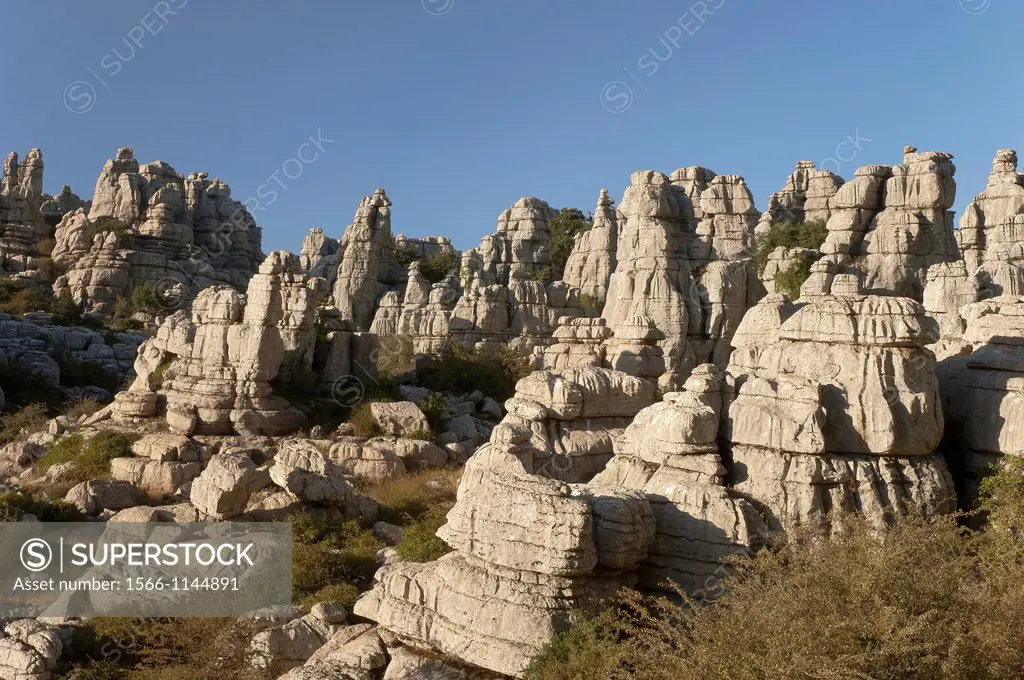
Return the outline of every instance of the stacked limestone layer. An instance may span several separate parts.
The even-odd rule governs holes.
[[[414,351],[418,353],[435,353],[447,344],[450,331],[449,322],[461,291],[457,272],[453,270],[441,281],[433,284],[420,272],[420,263],[416,260],[410,264],[404,296],[389,292],[382,299],[370,331],[382,337],[398,334],[412,339]]]
[[[924,347],[938,340],[938,326],[919,303],[907,298],[862,295],[855,275],[837,275],[831,283],[831,294],[807,296],[807,302],[796,307],[783,296],[769,296],[748,313],[734,339],[735,350],[728,370],[733,382],[725,438],[730,444],[734,487],[765,510],[770,529],[784,529],[801,522],[826,521],[829,512],[857,510],[874,522],[885,523],[912,503],[932,512],[949,509],[954,497],[951,478],[941,457],[934,454],[944,431],[934,355]]]
[[[967,353],[944,360],[940,368],[941,385],[947,413],[947,424],[957,445],[947,455],[964,480],[966,497],[973,497],[979,480],[990,468],[1007,456],[1024,456],[1024,433],[1019,425],[1024,421],[1024,297],[1006,295],[971,304],[962,310],[967,324],[963,339],[967,346]]]
[[[312,276],[324,279],[329,289],[333,290],[338,270],[340,245],[339,241],[326,235],[322,228],[312,228],[304,238],[300,248],[300,264]]]
[[[458,499],[438,535],[455,550],[439,560],[428,564],[396,563],[380,569],[375,587],[355,604],[355,613],[378,622],[388,636],[413,649],[443,654],[464,663],[519,678],[527,664],[553,636],[568,629],[576,613],[596,611],[621,586],[633,583],[632,570],[645,556],[655,528],[649,502],[640,493],[563,483],[529,474],[497,435],[468,462],[459,486]]]
[[[607,293],[609,279],[616,266],[616,254],[619,226],[621,217],[608,193],[607,189],[602,189],[594,213],[592,228],[578,235],[572,251],[565,264],[563,279],[569,286],[580,290],[580,297],[596,309],[603,306]]]
[[[829,235],[820,250],[836,272],[859,274],[866,292],[907,297],[920,301],[924,298],[929,269],[934,266],[946,266],[959,260],[951,210],[956,193],[955,170],[951,154],[939,152],[918,152],[912,147],[906,147],[902,164],[891,166],[865,166],[856,171],[854,179],[843,185],[831,200],[831,215],[827,223]]]
[[[726,488],[725,468],[718,450],[717,440],[723,409],[723,375],[721,370],[708,363],[694,369],[681,392],[666,394],[663,401],[641,410],[616,443],[614,456],[606,468],[591,481],[591,487],[641,490],[651,503],[655,521],[655,535],[648,549],[648,556],[638,566],[638,583],[641,587],[671,590],[677,586],[693,593],[710,588],[723,574],[724,564],[733,556],[749,553],[765,541],[766,529],[754,505]]]
[[[40,242],[52,233],[52,227],[66,214],[87,205],[65,185],[57,197],[50,197],[43,192],[43,159],[40,149],[32,149],[20,164],[17,154],[12,152],[5,158],[0,179],[0,272],[25,278],[50,280],[51,271],[40,271],[45,254],[39,251]]]
[[[338,254],[339,264],[334,287],[334,302],[342,317],[353,320],[358,331],[368,331],[373,321],[379,300],[387,292],[401,285],[405,270],[398,265],[391,230],[391,202],[382,188],[378,188],[373,194],[362,199],[351,224],[346,229],[342,237]]]
[[[968,273],[976,277],[979,285],[989,295],[1024,295],[1024,176],[1017,173],[1018,158],[1014,149],[997,150],[986,186],[967,207],[961,219],[958,237]]]
[[[768,233],[777,224],[784,222],[802,223],[807,222],[826,223],[832,212],[832,200],[845,181],[830,171],[817,169],[812,161],[802,160],[797,162],[795,170],[788,178],[783,188],[769,197],[767,210],[761,215],[756,231],[759,237]],[[773,281],[777,276],[795,264],[808,259],[817,259],[822,255],[819,251],[800,248],[786,248],[781,246],[769,254],[767,265],[760,276],[768,293],[778,292]]]
[[[680,386],[694,365],[710,360],[724,365],[728,358],[729,340],[747,308],[760,296],[762,289],[756,277],[754,234],[757,216],[751,194],[742,179],[734,175],[717,176],[702,168],[684,168],[673,173],[673,180],[653,170],[635,173],[619,207],[623,217],[616,252],[617,268],[610,278],[606,303],[601,314],[616,338],[629,327],[636,327],[639,319],[653,326],[664,363],[660,380],[666,387]]]
[[[570,482],[586,482],[603,469],[613,454],[615,441],[637,413],[654,402],[654,382],[596,366],[549,371],[537,371],[519,381],[514,397],[506,402],[508,414],[492,434],[492,441],[498,441],[518,458],[527,473]]]
[[[63,273],[53,286],[55,294],[68,294],[88,311],[109,312],[119,297],[130,298],[134,289],[150,282],[170,309],[209,285],[228,285],[242,291],[264,257],[260,249],[261,231],[243,205],[231,199],[229,187],[218,179],[209,180],[206,173],[191,173],[185,178],[162,160],[140,166],[130,148],[121,148],[98,177],[91,208],[64,215],[56,231],[52,260]]]
[[[463,274],[472,277],[478,275],[484,285],[508,284],[516,272],[521,272],[530,277],[538,277],[551,263],[549,222],[557,216],[557,212],[541,199],[533,197],[524,197],[500,214],[495,232],[482,238],[480,246],[463,253]]]
[[[158,403],[165,402],[165,417],[172,430],[185,434],[256,434],[279,435],[295,429],[302,417],[283,399],[273,396],[270,382],[283,372],[292,374],[312,367],[315,336],[312,320],[318,299],[322,292],[322,280],[306,278],[297,257],[284,251],[272,253],[252,278],[245,297],[230,287],[220,286],[205,289],[194,300],[189,314],[182,310],[166,318],[155,336],[141,345],[136,363],[136,381],[127,391],[116,396],[113,413],[121,421],[134,422],[158,415]],[[162,387],[156,387],[157,374],[162,373]]]

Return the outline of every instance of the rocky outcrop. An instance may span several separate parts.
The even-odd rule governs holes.
[[[797,162],[795,170],[789,177],[781,190],[769,196],[767,208],[760,218],[757,228],[758,235],[765,234],[778,222],[827,222],[831,214],[831,200],[845,181],[830,171],[817,169],[813,161],[802,160]]]
[[[166,403],[164,416],[171,429],[182,434],[283,434],[296,428],[302,417],[283,399],[273,395],[270,382],[286,371],[293,373],[312,367],[315,333],[312,323],[313,311],[322,292],[322,280],[307,278],[296,256],[281,250],[270,255],[252,279],[245,298],[232,288],[221,286],[203,290],[193,302],[190,315],[180,310],[166,319],[154,337],[141,345],[135,366],[137,378],[129,390],[116,396],[113,414],[125,422],[157,415],[159,401]],[[162,373],[162,385],[155,385],[157,372]]]
[[[755,506],[726,486],[726,470],[717,440],[724,409],[723,401],[724,379],[722,370],[709,363],[695,368],[680,392],[666,394],[663,401],[640,411],[617,441],[614,456],[605,469],[591,481],[591,487],[634,490],[642,493],[650,502],[655,522],[655,535],[637,569],[639,586],[671,591],[678,586],[700,597],[706,596],[727,572],[727,562],[735,556],[749,554],[766,542],[767,530]]]
[[[680,386],[695,364],[709,360],[723,365],[729,354],[729,341],[745,311],[761,294],[754,261],[754,229],[757,217],[751,194],[740,176],[717,176],[703,168],[684,168],[673,173],[672,180],[659,172],[635,172],[620,207],[624,219],[617,244],[617,267],[610,279],[606,303],[601,314],[613,332],[613,341],[623,332],[630,343],[654,341],[662,354],[661,381],[664,387]],[[633,337],[639,319],[652,330],[644,337]]]
[[[637,493],[607,490],[597,491],[581,485],[567,485],[527,473],[497,438],[470,460],[460,483],[458,501],[438,535],[456,550],[435,562],[425,564],[395,563],[379,570],[376,586],[356,603],[355,613],[379,622],[394,640],[411,649],[444,654],[469,664],[507,675],[519,676],[529,661],[552,636],[568,628],[573,612],[597,610],[602,599],[632,580],[627,573],[643,557],[654,528],[649,503]]]
[[[766,513],[770,529],[784,529],[801,522],[827,522],[831,511],[857,510],[873,522],[886,523],[913,504],[931,512],[949,509],[955,499],[950,476],[943,459],[934,453],[944,433],[934,355],[924,347],[938,339],[937,323],[912,299],[861,294],[856,275],[837,275],[831,284],[831,294],[812,295],[797,307],[781,296],[769,296],[747,314],[733,341],[735,348],[729,367],[731,383],[725,438],[730,444],[734,487]]]
[[[11,153],[5,158],[0,179],[0,270],[3,274],[45,282],[52,281],[53,271],[49,264],[49,253],[42,242],[52,235],[54,227],[65,214],[83,208],[86,204],[65,185],[58,196],[50,197],[43,192],[43,159],[40,149],[32,149],[20,163],[17,153]]]
[[[391,288],[401,284],[402,270],[397,261],[391,231],[391,203],[383,189],[378,188],[373,195],[364,197],[358,208],[352,223],[347,227],[340,242],[338,270],[334,287],[334,302],[342,317],[353,320],[358,331],[369,331],[380,298]]]
[[[1005,149],[997,151],[986,186],[965,209],[957,235],[968,273],[974,276],[986,296],[1024,294],[1024,190],[1024,176],[1017,173],[1018,160],[1015,150]]]
[[[608,193],[607,189],[602,189],[594,213],[592,228],[578,235],[572,251],[565,265],[563,279],[571,287],[579,289],[584,306],[600,309],[604,303],[607,293],[609,279],[616,266],[616,258],[618,235],[621,217]]]
[[[182,305],[201,290],[213,285],[229,285],[242,291],[264,257],[260,248],[261,232],[244,206],[231,198],[229,187],[218,179],[209,179],[207,173],[190,173],[186,178],[162,160],[140,166],[131,148],[122,148],[104,167],[98,179],[91,208],[66,214],[57,227],[52,258],[58,269],[64,272],[53,285],[55,294],[68,294],[88,311],[110,312],[118,297],[130,298],[132,291],[146,283],[152,284],[163,307],[170,310]]]
[[[975,497],[979,480],[1006,456],[1024,456],[1024,435],[1019,426],[1024,420],[1024,296],[1001,296],[967,306],[963,311],[967,326],[963,338],[966,348],[964,353],[945,359],[940,367],[941,384],[949,431],[953,444],[945,454],[963,482],[963,496],[967,501]]]

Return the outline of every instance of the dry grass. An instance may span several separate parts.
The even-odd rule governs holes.
[[[444,468],[420,471],[391,481],[372,483],[363,483],[359,488],[359,492],[378,502],[382,507],[381,519],[392,523],[406,525],[422,516],[433,508],[441,506],[449,507],[455,502],[458,485],[462,473],[461,469]]]

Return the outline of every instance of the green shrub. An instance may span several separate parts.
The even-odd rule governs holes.
[[[157,294],[155,286],[152,281],[146,281],[140,286],[135,287],[132,291],[130,299],[130,303],[132,311],[140,311],[152,314],[159,313],[163,308],[160,300]]]
[[[423,359],[417,368],[418,381],[420,385],[437,392],[448,391],[459,393],[469,393],[477,390],[499,401],[504,401],[514,395],[516,382],[530,373],[527,358],[507,349],[492,351],[483,350],[475,351],[468,350],[457,344],[451,344],[436,356]]]
[[[62,294],[55,299],[52,303],[50,311],[54,316],[54,323],[65,326],[85,325],[85,321],[83,317],[81,308],[73,299],[69,291],[65,290]]]
[[[788,295],[791,300],[795,300],[800,297],[801,287],[811,274],[811,268],[814,258],[806,254],[794,262],[784,270],[779,272],[773,280],[777,291]]]
[[[102,408],[100,402],[93,398],[87,397],[78,400],[68,407],[65,414],[72,422],[77,422],[78,419],[84,416],[88,416],[94,414]]]
[[[437,531],[446,521],[446,515],[452,506],[448,505],[432,507],[406,527],[402,538],[397,547],[398,556],[404,561],[419,562],[427,562],[435,560],[451,551],[450,547],[435,535]]]
[[[25,282],[8,279],[2,279],[0,283],[0,313],[4,313],[19,317],[31,312],[41,311],[48,312],[52,306],[51,298],[44,294],[39,287]]]
[[[549,222],[551,255],[552,263],[544,279],[546,281],[561,280],[564,275],[564,268],[578,235],[590,230],[593,225],[593,215],[586,215],[578,209],[572,208],[564,208],[559,210],[557,216]]]
[[[296,601],[297,605],[308,611],[315,605],[322,602],[338,602],[344,605],[350,611],[361,594],[358,587],[351,583],[341,582],[335,584],[324,586],[313,594],[305,595]]]
[[[599,313],[603,310],[604,302],[601,300],[586,294],[581,294],[579,298],[581,308],[589,312],[595,312]]]
[[[432,392],[417,405],[426,417],[431,428],[434,433],[439,433],[443,431],[444,425],[442,419],[445,409],[445,399],[440,393]]]
[[[368,529],[362,528],[356,520],[332,522],[314,519],[305,513],[297,513],[290,517],[293,534],[293,599],[297,602],[313,603],[335,598],[350,606],[359,592],[368,588],[378,567],[376,553],[385,546]]]
[[[82,435],[74,434],[62,438],[53,444],[37,463],[36,471],[44,475],[54,465],[70,462],[71,468],[62,478],[62,483],[73,485],[90,480],[108,478],[110,473],[110,461],[116,458],[131,457],[131,445],[139,439],[139,435],[103,430],[87,441]]]
[[[102,217],[89,224],[88,233],[90,240],[97,235],[111,233],[122,235],[129,232],[129,226],[121,220],[111,217]]]
[[[115,319],[127,321],[134,313],[134,309],[131,300],[130,300],[119,295],[115,300],[113,315]]]
[[[457,273],[461,266],[461,255],[457,251],[451,250],[446,250],[441,252],[429,254],[421,261],[420,271],[429,282],[433,283],[437,283],[443,280],[451,270],[455,270]]]
[[[16,522],[21,520],[24,515],[29,514],[33,515],[43,522],[69,522],[80,521],[82,517],[81,513],[73,505],[60,501],[53,501],[39,494],[32,495],[22,491],[0,492],[0,522]]]
[[[48,419],[46,405],[39,403],[32,403],[16,411],[0,414],[0,444],[5,444],[13,441],[22,436],[26,436],[41,431],[46,427]]]
[[[758,275],[763,275],[770,253],[780,246],[787,248],[803,248],[813,250],[819,249],[824,242],[828,233],[825,223],[821,221],[813,221],[797,222],[783,221],[774,224],[768,233],[758,237],[757,264]]]
[[[63,353],[58,353],[55,358],[60,368],[60,380],[62,385],[70,387],[78,387],[97,386],[115,394],[121,388],[121,380],[101,364],[94,362],[82,361]]]

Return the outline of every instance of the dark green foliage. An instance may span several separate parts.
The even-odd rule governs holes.
[[[385,546],[367,529],[363,529],[356,520],[330,522],[316,519],[301,511],[290,517],[293,533],[293,596],[295,601],[310,606],[318,601],[341,598],[342,603],[351,608],[359,592],[368,588],[378,567],[375,553]]]
[[[63,353],[58,353],[55,357],[61,372],[61,384],[67,387],[76,387],[97,386],[115,394],[121,388],[121,382],[118,377],[109,371],[101,363],[82,361]]]
[[[584,214],[581,210],[574,208],[562,208],[549,224],[552,263],[546,281],[561,280],[564,274],[564,267],[575,243],[576,236],[590,230],[593,225],[593,214]]]
[[[130,300],[132,310],[153,314],[158,313],[163,309],[162,302],[159,298],[154,284],[150,281],[147,281],[141,285],[135,288],[132,292]]]
[[[443,396],[433,391],[418,404],[420,410],[424,413],[434,433],[438,433],[442,432],[444,428],[444,424],[442,418],[445,408],[445,401]]]
[[[39,311],[50,311],[52,298],[44,294],[40,288],[28,283],[11,279],[0,279],[0,313],[4,313],[19,317],[27,313]]]
[[[121,220],[110,217],[103,217],[89,224],[88,234],[90,239],[100,234],[113,233],[121,235],[129,232],[129,226]]]
[[[469,393],[477,390],[501,403],[514,395],[516,382],[530,373],[527,359],[511,350],[504,349],[497,351],[478,351],[468,350],[457,344],[451,344],[436,356],[423,359],[417,367],[418,384],[437,392]]]
[[[802,285],[809,278],[814,260],[813,256],[805,253],[804,256],[795,261],[787,268],[777,274],[774,280],[776,290],[787,295],[793,300],[799,299]]]
[[[0,522],[18,522],[26,514],[34,515],[42,522],[71,522],[83,520],[81,513],[73,506],[62,501],[53,501],[39,494],[34,495],[19,491],[0,492]]]
[[[429,254],[421,261],[420,271],[429,282],[434,283],[439,283],[453,268],[457,274],[461,266],[461,255],[456,251],[452,250],[448,250],[437,253]]]
[[[758,237],[757,266],[759,275],[763,275],[770,253],[780,246],[787,248],[803,248],[813,250],[819,249],[824,242],[828,233],[825,223],[821,221],[797,222],[784,221],[774,224],[768,233]]]

